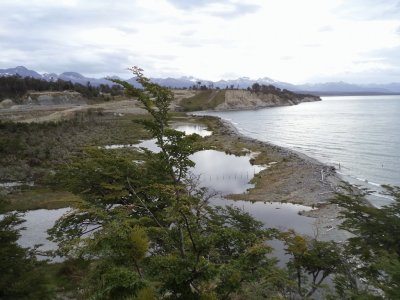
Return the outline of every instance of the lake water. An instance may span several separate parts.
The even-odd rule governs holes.
[[[47,230],[50,229],[61,216],[70,210],[69,208],[63,208],[59,209],[51,210],[42,209],[27,211],[22,217],[25,221],[19,226],[26,229],[20,231],[20,237],[18,241],[19,245],[26,248],[28,247],[32,248],[36,245],[42,245],[38,248],[41,252],[45,252],[50,250],[54,250],[58,247],[55,243],[47,239],[48,237]],[[41,259],[48,259],[49,257],[39,255],[38,258]],[[60,257],[50,259],[53,261],[60,261]]]
[[[232,122],[242,134],[261,140],[296,150],[330,165],[334,165],[347,181],[368,188],[377,192],[371,201],[377,206],[388,203],[388,199],[379,194],[382,189],[378,186],[385,184],[400,185],[400,96],[343,96],[339,97],[322,97],[322,101],[305,103],[295,106],[289,106],[247,111],[215,112],[207,112],[202,114],[217,116]]]

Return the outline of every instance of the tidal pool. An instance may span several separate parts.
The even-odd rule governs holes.
[[[185,132],[186,135],[194,134],[195,133],[203,137],[209,136],[212,135],[212,131],[207,130],[207,127],[203,126],[204,125],[190,124],[184,124],[177,123],[172,125],[172,127],[176,130],[183,132]]]
[[[230,155],[220,151],[212,150],[204,150],[193,154],[190,158],[196,163],[195,167],[191,170],[193,174],[199,177],[199,182],[200,186],[208,188],[223,195],[230,194],[236,194],[245,192],[255,185],[248,183],[257,173],[266,168],[265,166],[255,165],[250,164],[251,155],[240,156]]]
[[[24,214],[22,218],[26,221],[20,225],[20,228],[27,228],[20,231],[20,237],[18,241],[18,244],[23,247],[28,247],[32,248],[36,245],[41,244],[41,246],[37,249],[42,252],[57,249],[57,244],[49,240],[48,241],[48,237],[47,230],[50,229],[61,216],[70,210],[70,208],[62,208],[51,210],[41,209],[28,211]],[[49,257],[47,257],[38,255],[38,259],[45,259]],[[56,261],[60,259],[52,259],[52,261]]]
[[[249,213],[254,217],[265,224],[265,227],[277,228],[283,230],[293,229],[300,234],[313,235],[314,219],[299,215],[299,211],[311,210],[311,207],[286,203],[237,201],[224,199],[222,195],[244,193],[253,186],[250,182],[254,175],[266,168],[272,167],[274,163],[264,166],[250,164],[250,159],[255,155],[236,156],[213,150],[202,150],[189,157],[197,164],[190,170],[193,175],[198,178],[200,187],[205,187],[219,194],[210,200],[210,204],[222,206],[232,205],[240,208]],[[26,212],[25,216],[26,222],[21,225],[27,229],[21,231],[21,236],[18,242],[22,247],[32,247],[36,244],[43,244],[39,249],[43,251],[56,249],[56,244],[48,240],[47,230],[53,226],[56,220],[69,210],[68,208],[53,210],[47,210],[43,209]],[[115,145],[104,146],[105,149],[132,148],[143,147],[154,152],[159,151],[154,139],[143,141],[139,144]],[[174,128],[183,131],[187,134],[196,133],[202,136],[213,134],[203,126],[174,124]],[[282,246],[277,242],[273,242],[273,246],[277,247],[273,254],[277,256],[281,261],[285,259]]]
[[[294,229],[298,233],[313,236],[314,232],[314,219],[312,218],[303,216],[298,213],[301,211],[307,211],[311,210],[311,207],[296,204],[273,202],[261,202],[239,201],[228,200],[223,198],[216,198],[209,201],[212,204],[222,206],[231,205],[240,208],[249,213],[258,220],[264,223],[266,228],[276,228],[282,230]]]
[[[193,134],[197,134],[201,136],[202,137],[204,137],[212,135],[212,131],[207,130],[207,127],[203,126],[204,125],[192,124],[175,123],[170,126],[175,130],[183,132],[187,135]],[[148,149],[154,152],[158,152],[158,148],[155,144],[155,139],[150,139],[152,140],[145,140],[138,144],[117,144],[107,145],[99,148],[110,149],[115,149],[132,148],[143,147]]]
[[[190,172],[199,179],[199,186],[207,188],[220,194],[226,195],[227,194],[243,193],[255,185],[248,183],[254,176],[256,174],[268,166],[254,165],[250,165],[250,159],[254,156],[250,154],[242,156],[238,156],[227,154],[224,152],[213,150],[202,150],[190,156],[190,159],[196,163],[195,167],[190,169]],[[159,148],[156,144],[154,139],[138,143],[136,147],[145,148],[153,152],[159,152]]]

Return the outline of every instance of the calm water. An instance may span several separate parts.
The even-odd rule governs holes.
[[[28,211],[24,214],[22,219],[26,220],[19,226],[26,229],[20,231],[20,237],[18,241],[19,245],[26,248],[28,247],[32,248],[36,245],[40,244],[41,246],[37,249],[43,252],[57,249],[57,244],[47,239],[48,237],[47,230],[50,229],[61,216],[70,210],[69,208],[63,208],[59,209],[51,210],[41,209]],[[50,257],[44,257],[39,255],[38,258],[43,260]],[[53,261],[60,261],[59,257],[50,259]]]
[[[236,206],[250,213],[257,219],[263,222],[266,227],[273,227],[281,229],[294,229],[299,233],[312,235],[314,227],[314,219],[299,215],[298,212],[311,209],[310,207],[285,203],[276,203],[262,202],[252,203],[248,201],[233,201],[225,199],[218,195],[224,195],[232,193],[244,193],[253,186],[249,181],[253,178],[255,174],[271,165],[259,166],[250,164],[251,155],[239,156],[229,155],[223,152],[212,150],[204,150],[198,152],[190,157],[197,164],[191,171],[199,180],[199,185],[207,188],[219,194],[210,201],[215,205],[231,205]],[[24,218],[26,221],[21,225],[27,229],[21,231],[21,236],[18,242],[22,247],[32,247],[36,244],[43,244],[39,249],[43,251],[54,250],[58,247],[56,244],[48,240],[47,230],[53,226],[56,220],[70,209],[65,207],[64,209],[52,210],[40,209],[26,212]],[[155,152],[160,151],[154,140],[146,140],[139,144],[119,145],[110,145],[103,147],[107,149],[132,148],[143,147]],[[211,133],[201,126],[193,125],[176,126],[176,129],[186,132],[186,134],[196,133],[202,136],[210,135]],[[280,259],[284,259],[283,250],[281,245],[275,243],[275,247],[280,247],[281,251],[276,252]],[[60,258],[56,258],[52,261],[60,261]]]
[[[339,97],[323,97],[323,101],[306,103],[295,106],[280,107],[248,111],[224,112],[206,112],[210,115],[214,115],[233,122],[240,132],[254,138],[297,150],[321,161],[340,168],[339,172],[344,175],[345,179],[355,184],[359,184],[373,190],[380,191],[379,184],[386,184],[400,185],[400,96],[343,96]],[[387,199],[375,196],[374,200],[377,205],[387,203]]]
[[[262,166],[256,165],[251,165],[250,160],[253,156],[252,154],[241,156],[230,155],[220,151],[212,150],[204,150],[195,153],[190,157],[196,164],[191,171],[194,175],[199,177],[199,186],[208,188],[211,191],[215,191],[220,195],[244,193],[255,185],[249,183],[255,174],[266,168],[270,167],[274,162],[269,165]],[[310,235],[314,235],[314,223],[315,219],[299,215],[299,211],[306,211],[312,209],[306,206],[287,203],[277,203],[263,202],[237,201],[227,200],[219,196],[212,198],[211,203],[215,205],[232,205],[240,208],[249,213],[254,217],[264,223],[266,227],[273,227],[286,230],[293,229],[300,233]],[[178,130],[184,131],[188,134],[192,133],[196,133],[202,136],[209,135],[205,128],[197,126],[189,128],[177,127]],[[155,140],[146,140],[135,146],[144,147],[154,152],[160,151],[155,144]]]

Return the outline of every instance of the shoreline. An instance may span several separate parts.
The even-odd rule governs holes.
[[[281,161],[272,167],[257,173],[253,181],[255,187],[251,189],[246,194],[230,195],[226,197],[229,200],[236,200],[264,202],[275,202],[299,204],[314,208],[312,210],[299,212],[302,216],[314,218],[314,237],[320,240],[328,241],[343,242],[352,235],[348,232],[338,229],[341,221],[338,217],[340,210],[337,205],[329,203],[329,200],[333,198],[336,192],[343,191],[339,185],[347,183],[336,172],[334,168],[304,154],[294,150],[276,145],[272,143],[258,140],[240,133],[236,127],[229,121],[219,117],[204,115],[209,118],[214,118],[223,126],[217,135],[226,134],[229,138],[237,140],[251,147],[255,147],[261,150],[260,154],[280,158]],[[283,165],[284,171],[280,172],[279,165]],[[197,118],[203,116],[187,115]],[[278,169],[278,173],[270,176],[273,173]]]

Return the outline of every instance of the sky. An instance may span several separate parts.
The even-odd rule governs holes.
[[[8,68],[21,65],[42,73],[73,71],[92,77],[102,77],[112,75],[130,78],[128,68],[136,65],[142,68],[148,77],[169,77],[192,76],[206,80],[234,79],[240,77],[248,77],[255,79],[266,77],[295,84],[334,81],[344,81],[352,83],[381,83],[400,82],[400,0],[195,0],[0,0],[0,68]]]

